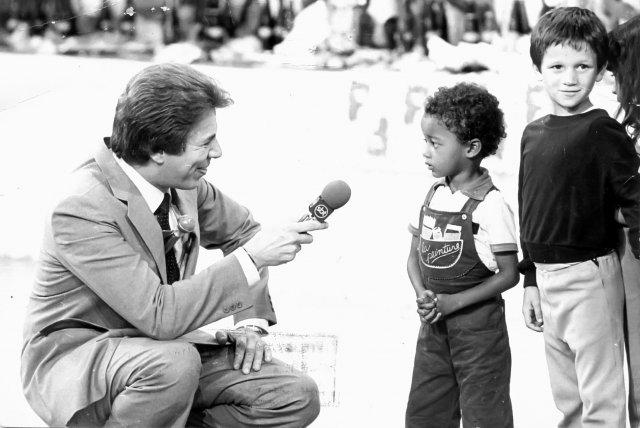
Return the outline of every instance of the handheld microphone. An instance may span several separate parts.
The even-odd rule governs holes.
[[[336,180],[327,184],[324,188],[320,196],[313,202],[309,206],[309,212],[301,217],[298,221],[300,222],[313,219],[323,223],[333,211],[343,206],[349,201],[351,194],[351,190],[348,184],[341,180]]]

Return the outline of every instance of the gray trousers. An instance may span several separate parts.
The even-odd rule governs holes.
[[[625,341],[627,352],[627,361],[629,372],[629,391],[628,404],[630,428],[640,428],[640,263],[632,254],[627,243],[626,249],[622,258],[622,265],[624,282],[625,300]]]
[[[72,426],[103,426],[172,427],[193,426],[224,427],[301,427],[309,425],[317,416],[320,408],[317,386],[312,379],[278,361],[263,364],[261,370],[245,375],[239,370],[233,370],[234,347],[230,346],[210,347],[198,349],[192,344],[182,341],[157,341],[147,337],[107,339],[120,341],[105,375],[107,382],[107,394],[103,399],[77,412],[68,424]]]
[[[537,264],[537,278],[543,315],[545,348],[552,391],[556,406],[564,415],[558,427],[590,427],[625,428],[625,408],[626,396],[624,382],[623,317],[624,294],[621,268],[617,253],[613,252],[594,260],[573,264]]]

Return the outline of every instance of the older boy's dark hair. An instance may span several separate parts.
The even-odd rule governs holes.
[[[143,69],[129,81],[117,104],[109,146],[117,156],[132,164],[143,164],[149,161],[151,154],[163,151],[172,154],[179,154],[184,151],[188,134],[204,113],[213,109],[227,106],[233,102],[228,94],[215,83],[213,79],[187,65],[175,64],[158,64]]]
[[[606,29],[598,17],[591,10],[575,7],[561,7],[549,11],[542,16],[532,31],[530,47],[530,56],[536,67],[540,70],[542,60],[547,49],[552,46],[559,45],[568,45],[577,50],[584,48],[585,44],[591,48],[596,55],[598,71],[606,64],[607,59],[608,39]]]
[[[500,140],[506,137],[503,114],[500,108],[498,99],[484,88],[472,83],[459,83],[452,87],[441,87],[426,101],[425,114],[435,117],[451,132],[456,135],[460,142],[466,142],[476,138],[480,140],[482,144],[481,150],[475,159],[482,159],[497,152]]]
[[[637,15],[615,29],[610,34],[610,55],[607,68],[614,73],[617,85],[618,97],[620,101],[620,110],[618,114],[624,112],[622,124],[629,129],[632,139],[637,143],[640,139],[640,15]]]

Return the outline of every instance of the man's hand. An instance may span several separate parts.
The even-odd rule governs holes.
[[[417,305],[418,307],[417,311],[419,315],[422,322],[432,324],[436,322],[441,319],[442,313],[438,309],[438,299],[435,293],[430,290],[424,290],[421,294],[416,300]]]
[[[524,288],[523,306],[522,310],[525,323],[528,328],[537,332],[543,332],[543,319],[540,302],[539,291],[537,287],[533,286],[529,286]]]
[[[301,249],[301,244],[308,244],[312,242],[313,238],[308,232],[316,230],[327,229],[328,223],[321,223],[315,220],[309,220],[302,222],[294,223],[278,229],[272,230],[262,230],[255,235],[251,240],[244,245],[245,249],[252,258],[258,269],[267,266],[275,266],[289,262],[294,259],[296,255]]]
[[[215,333],[216,341],[221,344],[230,342],[235,344],[235,356],[233,365],[235,370],[242,368],[243,374],[249,374],[251,370],[259,371],[263,361],[270,362],[272,358],[271,350],[268,344],[266,344],[258,334],[250,330],[239,328],[240,329],[226,331],[220,330]]]

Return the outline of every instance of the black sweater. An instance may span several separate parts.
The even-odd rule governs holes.
[[[535,285],[535,263],[568,263],[585,261],[605,254],[619,246],[618,238],[620,227],[615,220],[616,211],[620,207],[629,229],[634,254],[638,257],[638,229],[640,202],[640,179],[638,175],[639,161],[632,142],[622,126],[601,109],[595,109],[584,113],[570,116],[548,115],[531,123],[526,127],[522,137],[518,195],[520,224],[520,234],[524,258],[520,268],[525,275],[525,286]]]

